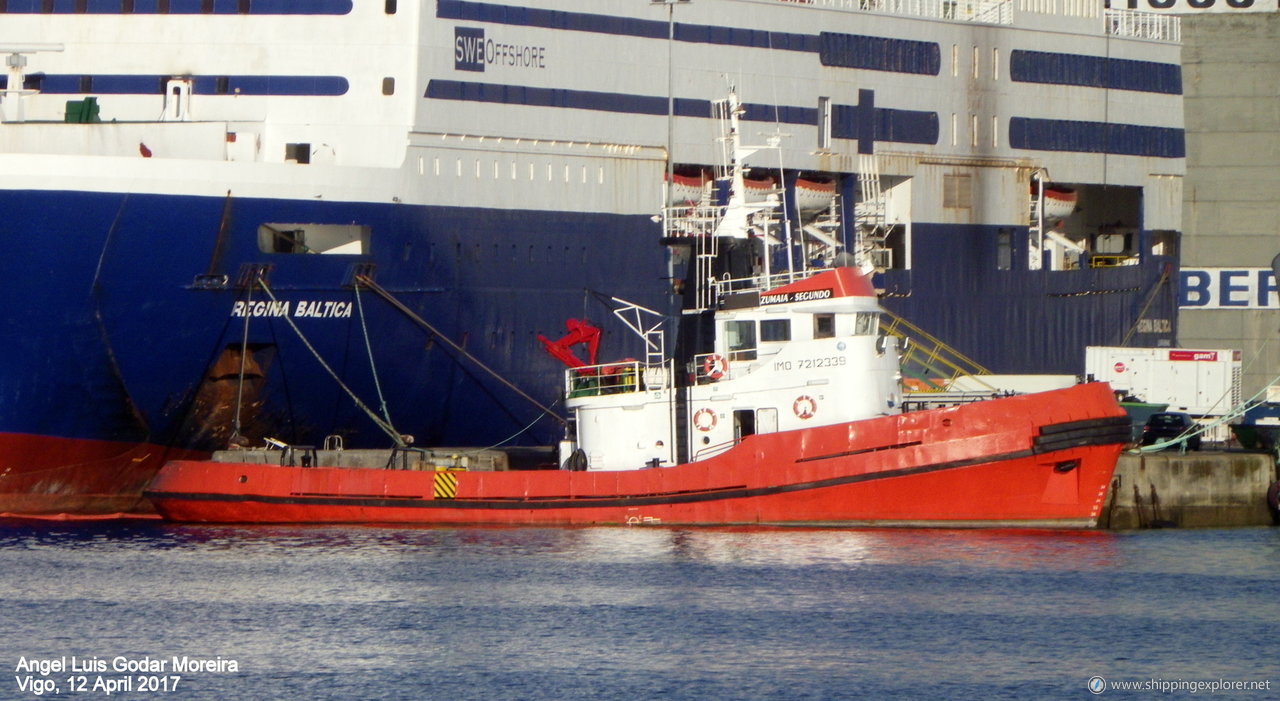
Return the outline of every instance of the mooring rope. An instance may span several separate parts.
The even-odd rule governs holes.
[[[353,286],[358,311],[360,318],[361,327],[375,387],[383,417],[389,426],[393,423],[382,391],[366,322],[366,318],[363,309],[361,297],[359,292],[360,284],[358,279]]]
[[[288,315],[284,315],[284,319],[297,335],[304,345],[313,355],[323,368],[334,380],[338,385],[369,418],[392,439],[397,447],[407,447],[400,433],[391,425],[389,421],[385,421],[370,408],[342,381],[338,375],[324,360],[318,352]],[[278,302],[276,297],[263,279],[259,276],[256,280],[273,302]]]
[[[233,420],[233,430],[231,439],[233,442],[241,436],[241,412],[243,401],[243,394],[244,382],[247,360],[247,349],[249,330],[250,314],[246,312],[244,318],[239,372],[238,376],[236,405]],[[253,286],[249,285],[246,290],[246,310],[252,302],[252,292]],[[257,278],[261,277],[260,272]]]

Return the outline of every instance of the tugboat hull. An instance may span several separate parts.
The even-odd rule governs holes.
[[[1094,526],[1104,504],[1118,455],[1128,437],[1128,423],[1106,384],[1096,383],[1065,389],[801,430],[749,436],[722,454],[695,463],[641,470],[573,472],[563,470],[496,472],[388,470],[170,461],[146,493],[163,516],[175,521],[206,522],[585,525],[602,524],[731,525],[735,524],[960,526],[1088,528]]]

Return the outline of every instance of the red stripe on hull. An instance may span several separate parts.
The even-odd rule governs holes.
[[[190,451],[175,450],[156,445],[48,437],[28,434],[1,433],[0,438],[0,516],[95,515],[134,515],[155,513],[150,504],[142,495],[143,489],[166,461],[176,459],[203,459],[207,454]]]
[[[220,522],[359,522],[435,524],[608,524],[641,523],[688,524],[814,523],[1062,526],[1087,527],[1097,522],[1122,444],[1116,420],[1124,417],[1104,384],[801,431],[750,436],[732,450],[703,462],[668,468],[613,472],[459,472],[453,496],[435,494],[437,473],[341,468],[303,468],[199,462],[175,462],[163,469],[149,491],[161,514],[174,520]],[[1076,422],[1101,432],[1075,446],[1070,429]]]

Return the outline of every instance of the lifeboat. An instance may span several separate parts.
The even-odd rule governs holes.
[[[1060,219],[1068,217],[1075,212],[1078,204],[1078,193],[1070,188],[1045,184],[1043,192],[1043,216],[1047,219],[1053,218]],[[1033,200],[1038,194],[1038,187],[1034,182],[1031,187],[1031,193]]]
[[[836,194],[835,182],[831,180],[820,180],[808,178],[798,178],[795,185],[795,200],[797,209],[802,212],[820,211],[828,208]]]

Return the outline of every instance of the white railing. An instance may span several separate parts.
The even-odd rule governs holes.
[[[1096,0],[1018,0],[1018,10],[1021,12],[1069,17],[1096,18],[1101,16],[1103,5]]]
[[[830,9],[870,12],[937,19],[956,20],[996,24],[1012,24],[1011,0],[776,0],[792,4],[798,4]]]
[[[1119,9],[1108,9],[1106,15],[1108,33],[1114,36],[1145,39],[1175,43],[1181,43],[1181,30],[1180,17],[1172,14],[1143,12]]]
[[[650,364],[635,360],[626,360],[617,362],[569,368],[565,373],[565,397],[574,398],[621,394],[668,389],[672,386],[673,374],[672,361]]]
[[[711,285],[716,296],[732,293],[755,292],[764,292],[830,270],[830,268],[809,268],[803,270],[782,272],[766,275],[758,275],[750,277],[730,279],[728,278],[711,280]]]

